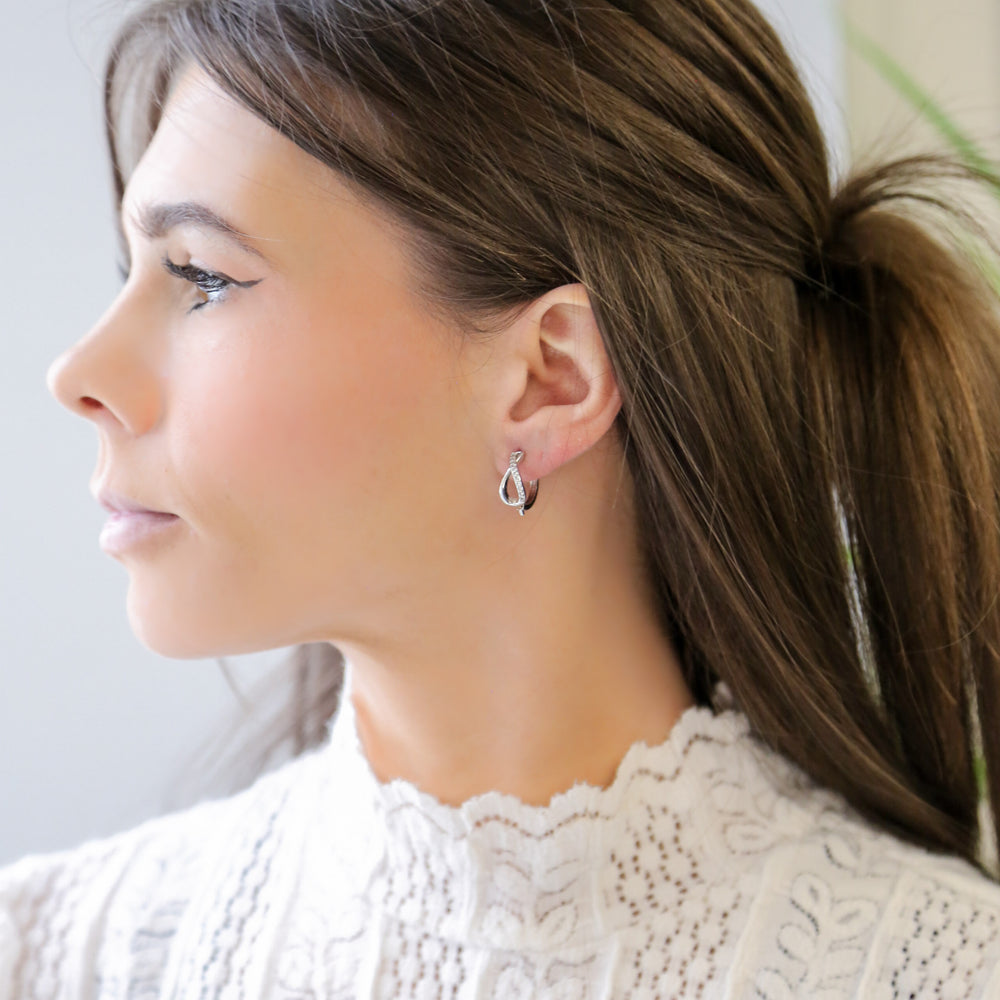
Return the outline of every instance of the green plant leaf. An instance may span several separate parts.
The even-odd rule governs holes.
[[[920,85],[888,52],[845,17],[843,23],[846,40],[898,93],[906,99],[945,140],[967,165],[984,174],[990,175],[996,184],[1000,184],[1000,175],[982,150]],[[1000,200],[1000,189],[994,188],[994,193]]]

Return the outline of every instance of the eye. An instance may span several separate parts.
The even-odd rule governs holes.
[[[228,289],[234,285],[241,287],[249,287],[258,282],[237,282],[225,275],[220,273],[208,271],[190,264],[182,265],[176,264],[168,258],[164,258],[162,264],[169,273],[188,282],[196,287],[205,296],[204,300],[193,305],[189,311],[193,311],[223,299]]]

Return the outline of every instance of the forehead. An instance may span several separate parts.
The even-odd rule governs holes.
[[[152,204],[194,202],[208,205],[223,216],[259,225],[284,219],[290,223],[304,223],[321,211],[361,207],[358,201],[335,172],[291,142],[236,101],[199,69],[188,69],[173,88],[154,136],[129,180],[122,203],[123,218],[134,219],[137,211]]]
[[[384,206],[357,191],[342,175],[310,155],[228,95],[200,70],[190,70],[179,80],[168,101],[158,129],[128,182],[121,208],[126,235],[139,234],[153,239],[143,221],[157,218],[178,219],[178,207],[190,218],[190,208],[206,208],[249,244],[276,271],[305,282],[337,276],[342,287],[348,274],[360,278],[375,273],[384,287],[397,286],[423,303],[424,273],[417,257],[410,251],[412,232]]]

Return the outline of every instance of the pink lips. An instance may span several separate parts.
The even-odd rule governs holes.
[[[100,490],[96,499],[111,515],[102,529],[99,540],[100,547],[110,554],[119,553],[160,536],[181,520],[177,515],[149,509],[128,497],[109,490]]]
[[[111,490],[101,489],[96,495],[97,502],[106,510],[113,514],[118,513],[165,513],[144,506],[124,495]]]

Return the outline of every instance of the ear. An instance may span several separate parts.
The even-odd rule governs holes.
[[[497,442],[497,470],[505,471],[512,451],[524,451],[519,471],[525,481],[543,478],[595,445],[610,429],[622,405],[619,391],[586,289],[580,284],[560,286],[536,300],[501,334],[500,378],[493,381],[497,422],[490,437]]]

